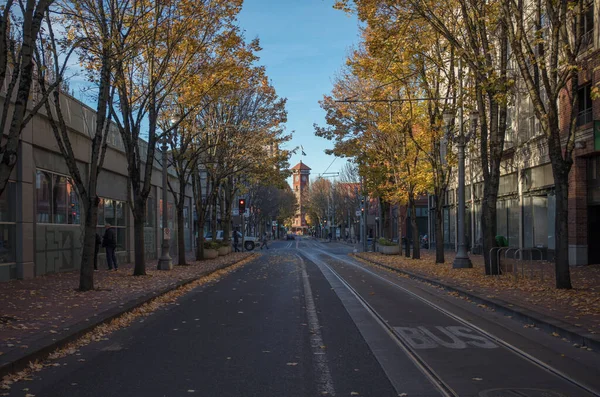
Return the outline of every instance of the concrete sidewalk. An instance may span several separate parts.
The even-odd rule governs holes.
[[[78,292],[79,272],[58,273],[27,280],[17,280],[0,284],[0,298],[3,304],[0,310],[0,376],[17,371],[27,366],[30,361],[41,360],[54,350],[76,339],[91,329],[135,308],[152,299],[216,271],[230,266],[255,255],[251,253],[234,253],[212,260],[198,261],[188,260],[189,266],[175,266],[172,271],[156,271],[156,260],[147,262],[147,276],[133,276],[133,264],[120,265],[118,272],[103,269],[94,273],[95,291]]]

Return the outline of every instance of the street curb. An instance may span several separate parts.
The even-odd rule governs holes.
[[[460,287],[453,286],[406,270],[396,268],[379,263],[372,260],[356,256],[359,258],[374,265],[382,267],[395,272],[404,274],[415,280],[428,283],[447,290],[456,292],[479,304],[484,304],[498,312],[510,316],[521,323],[532,324],[550,334],[557,333],[559,337],[568,339],[572,343],[578,343],[579,345],[588,347],[597,352],[600,351],[600,336],[590,333],[586,330],[560,320],[507,302],[500,299],[495,299],[485,298],[481,296],[465,290]]]
[[[123,314],[127,313],[158,297],[188,284],[217,271],[233,266],[244,260],[246,260],[257,254],[250,254],[249,256],[232,263],[223,265],[212,270],[208,270],[203,272],[197,276],[183,280],[171,286],[149,293],[131,301],[127,302],[122,305],[108,309],[95,315],[91,315],[89,319],[81,321],[69,327],[67,331],[56,334],[47,335],[36,340],[27,348],[20,351],[15,350],[0,357],[0,379],[8,374],[20,371],[24,369],[32,362],[45,359],[52,352],[79,338],[94,328],[102,324],[107,323]]]

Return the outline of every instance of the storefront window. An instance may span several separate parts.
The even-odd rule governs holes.
[[[15,222],[15,215],[16,211],[15,204],[15,183],[9,182],[6,187],[4,191],[0,196],[0,222]]]
[[[497,202],[496,214],[497,222],[497,230],[496,235],[507,237],[508,236],[507,219],[508,219],[506,205],[506,201],[502,200]]]
[[[36,176],[36,198],[37,220],[38,223],[51,223],[51,196],[52,194],[51,189],[52,181],[49,173],[38,170]]]
[[[126,212],[125,203],[121,201],[115,201],[116,219],[116,226],[125,226],[125,222]]]
[[[53,175],[52,196],[52,209],[54,217],[53,223],[58,224],[67,224],[67,181],[66,177],[58,175]]]
[[[10,263],[15,261],[16,226],[15,219],[16,208],[15,193],[15,183],[9,181],[4,191],[0,196],[0,263]]]
[[[68,224],[80,224],[80,216],[81,212],[80,205],[76,191],[75,187],[69,179],[67,186],[67,193],[69,201]]]
[[[154,200],[153,197],[148,197],[146,207],[145,227],[154,227],[154,221],[155,217],[156,205]]]
[[[101,236],[104,234],[105,230],[103,226],[107,224],[111,225],[115,232],[117,244],[116,251],[121,251],[126,250],[126,229],[127,207],[127,203],[123,201],[102,198],[99,205],[98,230]],[[102,213],[102,218],[100,215]]]
[[[104,199],[100,198],[99,200],[98,209],[98,217],[97,224],[100,225],[104,225],[105,221],[104,216]]]
[[[15,234],[16,224],[0,224],[0,263],[8,263],[15,262],[15,242],[16,244]]]
[[[38,170],[36,174],[36,205],[37,223],[43,223],[66,224],[79,224],[80,220],[81,212],[79,200],[74,186],[69,178],[64,176],[45,171]]]
[[[174,211],[175,207],[173,203],[169,202],[167,202],[168,225],[168,226],[172,231],[174,227]]]
[[[115,217],[115,213],[114,200],[106,199],[104,201],[104,223],[116,226]]]
[[[512,199],[505,201],[508,205],[508,237],[507,235],[509,246],[519,246],[519,226],[520,208],[518,199]]]

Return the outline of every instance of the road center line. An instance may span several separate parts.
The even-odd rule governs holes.
[[[323,351],[324,345],[320,330],[320,326],[314,301],[308,275],[306,271],[306,266],[302,257],[295,255],[299,258],[301,265],[302,276],[309,329],[311,330],[310,339],[311,348],[313,355],[313,360],[314,370],[317,381],[319,392],[325,395],[331,396],[335,396],[335,391],[328,363],[327,356]]]

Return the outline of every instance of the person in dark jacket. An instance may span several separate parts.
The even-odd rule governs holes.
[[[105,224],[105,231],[102,242],[102,246],[106,248],[106,257],[109,270],[118,270],[118,266],[115,253],[116,247],[116,238],[114,230],[110,224]]]
[[[98,263],[97,265],[98,259],[98,255],[102,242],[102,237],[97,233],[96,232],[95,239],[95,243],[94,262],[94,270],[97,271],[98,269]]]
[[[239,252],[240,251],[238,248],[239,241],[239,237],[237,228],[236,228],[233,233],[233,245],[235,252]]]

